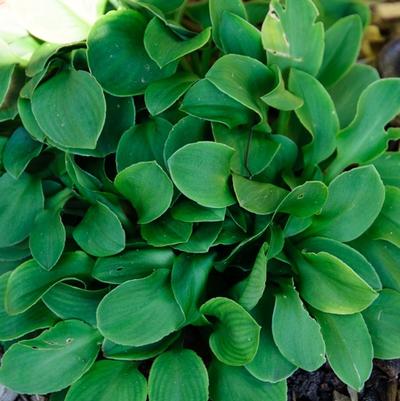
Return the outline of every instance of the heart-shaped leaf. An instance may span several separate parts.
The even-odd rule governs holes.
[[[228,181],[230,174],[230,163],[234,150],[226,145],[209,142],[198,142],[193,144],[188,144],[177,151],[169,158],[168,163],[172,179],[176,186],[185,196],[201,205],[206,207],[219,208],[225,207],[234,204],[235,202],[228,185]]]
[[[260,118],[264,119],[264,105],[260,98],[263,95],[268,92],[274,81],[274,75],[272,71],[262,63],[250,57],[246,56],[230,54],[222,57],[216,61],[205,76],[211,82],[222,92],[243,105],[248,108],[259,114]],[[225,73],[230,70],[230,74]]]
[[[42,144],[32,139],[32,138],[24,128],[18,128],[8,140],[3,152],[3,164],[5,169],[13,178],[18,179],[20,175],[24,172],[30,161],[34,158],[39,155],[42,149]]]
[[[334,179],[329,186],[328,198],[320,214],[313,217],[313,223],[306,231],[306,235],[323,236],[345,242],[353,240],[365,232],[372,224],[380,213],[384,202],[385,192],[383,184],[376,169],[372,166],[354,168],[353,170],[343,173]],[[368,187],[368,192],[363,189]]]
[[[64,70],[38,87],[34,92],[32,99],[32,111],[41,129],[51,140],[65,148],[73,148],[94,149],[97,143],[105,122],[106,110],[105,97],[99,84],[90,74],[84,71]]]
[[[120,221],[115,213],[108,207],[102,203],[98,203],[87,210],[83,220],[80,223],[73,231],[73,236],[75,240],[83,250],[92,255],[100,257],[109,256],[119,253],[125,248],[125,233]]]
[[[117,150],[117,165],[118,171],[122,171],[123,169],[139,162],[150,161],[156,161],[160,166],[164,167],[164,159],[163,155],[164,145],[167,139],[172,126],[169,122],[161,118],[157,118],[135,126],[126,131],[119,142]]]
[[[201,306],[200,311],[203,315],[211,316],[219,320],[215,327],[215,331],[211,334],[209,342],[211,349],[217,358],[223,363],[234,366],[242,366],[252,361],[257,351],[259,340],[260,327],[244,308],[232,300],[227,298],[218,297],[211,299]]]
[[[121,9],[107,14],[96,22],[90,32],[88,39],[88,60],[90,69],[92,73],[106,91],[117,96],[126,96],[142,94],[150,83],[173,74],[177,66],[173,64],[161,70],[157,65],[148,55],[144,47],[143,38],[146,27],[146,18],[136,10]],[[103,68],[105,60],[107,60],[107,68]]]
[[[250,372],[253,377],[264,382],[277,383],[287,378],[298,369],[297,367],[288,361],[279,350],[274,340],[272,332],[272,317],[275,301],[273,295],[267,292],[252,312],[253,316],[261,326],[260,341],[256,356],[245,368]]]
[[[135,209],[139,217],[138,224],[146,224],[152,222],[165,213],[171,204],[173,195],[173,184],[167,175],[154,160],[153,162],[143,162],[135,164],[125,169],[118,174],[115,180],[115,186],[131,203]],[[157,197],[157,203],[151,201]]]
[[[280,289],[276,294],[275,308],[273,314],[272,326],[273,338],[281,353],[294,365],[308,371],[313,371],[319,368],[325,361],[325,346],[320,327],[316,321],[312,319],[307,311],[304,307],[299,295],[293,285],[293,283],[287,282]]]
[[[255,119],[252,111],[221,91],[207,79],[202,79],[192,86],[186,94],[180,109],[190,115],[210,121],[219,122],[224,124],[231,128],[251,122]]]
[[[178,73],[171,77],[154,82],[147,87],[145,93],[145,102],[148,109],[153,116],[157,115],[163,112],[173,105],[198,79],[198,77],[191,73],[181,72],[183,73]]]
[[[186,349],[181,350],[174,350],[166,352],[156,358],[150,370],[149,383],[149,400],[152,401],[208,401],[208,376],[206,368],[202,360],[194,351]],[[179,382],[179,386],[175,385]]]
[[[263,62],[265,61],[265,52],[262,45],[261,34],[259,30],[255,26],[248,22],[241,16],[231,12],[231,11],[226,10],[222,12],[222,16],[219,20],[219,35],[214,35],[219,37],[223,51],[227,54],[238,54],[248,56]],[[227,7],[231,7],[232,2],[229,2]]]
[[[184,319],[184,315],[175,300],[168,279],[170,274],[169,270],[159,269],[148,277],[125,282],[113,290],[103,299],[98,308],[97,317],[99,330],[106,338],[119,344],[126,345],[140,346],[155,343],[179,328]],[[134,292],[135,297],[131,297]]]
[[[59,323],[32,340],[24,340],[11,346],[3,356],[0,371],[0,382],[16,392],[28,394],[46,394],[64,389],[77,380],[91,367],[97,356],[101,337],[98,332],[85,323],[75,320],[67,320]],[[22,365],[33,366],[34,363],[35,369],[21,369]]]
[[[90,370],[84,376],[71,386],[66,396],[65,401],[78,401],[83,398],[88,401],[105,401],[111,398],[116,401],[145,401],[147,397],[147,385],[145,377],[140,373],[135,365],[127,362],[113,361],[108,361],[104,360],[95,363]]]
[[[326,346],[327,357],[331,367],[341,380],[357,391],[361,391],[365,382],[370,376],[372,369],[373,350],[371,338],[369,334],[368,329],[361,314],[342,316],[314,311],[313,313],[321,327],[322,332]]]
[[[53,286],[59,282],[69,279],[75,279],[79,281],[89,277],[93,266],[92,260],[82,252],[78,251],[65,254],[51,271],[46,271],[33,259],[25,262],[12,272],[7,283],[6,298],[6,311],[14,316],[25,311],[38,302],[41,297]]]
[[[355,249],[348,245],[332,239],[321,237],[314,237],[307,239],[300,244],[304,252],[326,252],[340,259],[345,263],[370,286],[376,291],[380,291],[382,288],[382,284],[378,275],[373,265]]]
[[[315,308],[323,312],[344,315],[356,313],[365,309],[377,298],[378,294],[358,275],[345,263],[338,258],[326,252],[312,253],[303,252],[302,256],[298,255],[296,262],[299,272],[300,279],[299,286],[300,293],[304,300]],[[317,288],[314,283],[319,283]]]
[[[168,212],[152,223],[141,225],[140,229],[142,237],[145,239],[148,244],[157,247],[161,247],[175,245],[188,242],[194,228],[192,223],[187,223],[174,219]]]
[[[244,209],[256,214],[263,215],[271,214],[276,211],[278,207],[285,198],[288,192],[288,191],[273,184],[255,181],[247,179],[238,175],[233,175],[233,182],[234,190],[240,206]]]
[[[63,252],[66,239],[66,231],[61,219],[60,213],[56,211],[48,209],[44,209],[37,217],[33,226],[32,229],[29,240],[29,244],[33,257],[44,269],[49,270],[57,263]]]

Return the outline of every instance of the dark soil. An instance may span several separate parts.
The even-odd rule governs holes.
[[[400,401],[400,359],[391,361],[375,361],[374,368],[371,377],[366,384],[364,389],[360,394],[352,393],[352,399],[347,386],[340,381],[327,364],[315,372],[311,373],[300,370],[288,380],[289,390],[289,401]]]

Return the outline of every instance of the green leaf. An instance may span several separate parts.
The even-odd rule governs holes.
[[[107,111],[106,115],[106,119],[95,149],[91,150],[79,149],[71,149],[70,153],[80,154],[98,157],[103,157],[116,151],[120,139],[125,131],[132,127],[135,121],[135,107],[132,98],[125,98],[117,97],[105,94],[106,106]]]
[[[104,356],[109,359],[122,360],[127,360],[140,361],[149,359],[155,357],[160,354],[167,350],[177,339],[180,334],[175,332],[165,337],[161,340],[152,344],[136,347],[119,345],[112,342],[106,339],[104,340],[102,348]]]
[[[231,129],[221,124],[213,124],[212,128],[214,137],[216,142],[222,143],[233,148],[235,152],[231,160],[231,170],[236,174],[244,176],[253,176],[261,173],[272,163],[280,148],[280,144],[273,140],[273,138],[268,136],[263,132],[254,130],[250,130],[239,127]]]
[[[184,316],[179,306],[175,300],[168,280],[170,272],[161,268],[148,277],[125,282],[110,292],[100,303],[97,314],[98,327],[101,333],[108,339],[122,345],[140,346],[155,343],[178,329],[183,322]],[[131,297],[134,292],[135,297]]]
[[[272,330],[274,340],[280,351],[292,364],[310,372],[319,368],[325,361],[325,346],[318,323],[310,317],[302,302],[298,293],[294,287],[293,283],[285,282],[277,292],[272,321]]]
[[[337,140],[337,158],[332,162],[327,171],[328,177],[332,178],[339,172],[350,164],[355,163],[363,164],[381,155],[387,148],[387,144],[390,139],[397,139],[398,134],[385,131],[385,127],[396,115],[400,113],[400,106],[397,101],[400,95],[400,79],[393,78],[391,79],[383,79],[369,85],[361,95],[358,103],[356,116],[350,125],[339,133]],[[384,103],[381,99],[385,99]]]
[[[212,142],[196,142],[198,143],[188,144],[177,151],[168,159],[168,163],[172,180],[179,190],[187,197],[193,200],[202,206],[216,208],[222,208],[234,204],[235,202],[228,185],[228,180],[230,176],[230,161],[234,153],[233,149],[225,145]]]
[[[236,54],[248,56],[263,62],[265,61],[265,52],[262,45],[261,34],[259,30],[245,19],[242,17],[229,11],[224,11],[219,21],[219,32],[218,34],[222,49],[227,54]]]
[[[157,65],[148,55],[144,47],[143,38],[146,27],[146,19],[139,11],[123,9],[111,12],[96,21],[90,32],[88,39],[88,61],[91,72],[101,85],[108,93],[118,96],[128,96],[142,94],[150,83],[171,75],[175,72],[176,64],[172,64],[161,70]],[[103,68],[106,59],[107,68]]]
[[[379,75],[377,70],[369,65],[361,64],[354,64],[347,74],[332,86],[328,90],[334,102],[340,122],[341,128],[347,127],[353,120],[357,111],[357,104],[360,97],[364,90],[371,84],[379,79]]]
[[[323,312],[344,315],[356,313],[360,312],[365,309],[375,300],[378,295],[372,288],[343,261],[336,257],[326,252],[313,253],[303,252],[302,256],[297,257],[296,264],[299,271],[299,290],[301,295],[304,300],[315,308]],[[318,282],[318,286],[314,285]]]
[[[267,278],[267,264],[268,260],[266,255],[268,248],[268,243],[264,243],[259,250],[249,275],[243,280],[236,285],[232,291],[237,292],[236,301],[247,310],[250,311],[255,307],[260,300],[264,292]]]
[[[194,228],[192,234],[187,242],[175,245],[174,248],[181,251],[191,253],[207,253],[213,245],[217,239],[222,229],[223,222],[206,222],[201,224]]]
[[[246,11],[244,6],[242,0],[209,0],[209,14],[212,25],[212,31],[214,43],[222,50],[222,45],[220,36],[222,20],[224,14],[228,12],[236,15],[245,19],[246,19]]]
[[[220,58],[215,62],[206,75],[206,78],[222,92],[259,115],[263,119],[265,106],[261,100],[261,96],[268,92],[274,81],[274,73],[266,66],[257,60],[247,56],[231,54]]]
[[[202,314],[216,318],[218,320],[215,326],[215,330],[211,335],[209,341],[210,347],[216,357],[223,363],[233,366],[242,366],[252,361],[257,351],[259,342],[260,327],[244,308],[232,300],[227,298],[218,297],[211,299],[201,306],[200,311]]]
[[[83,3],[77,2],[66,2],[62,0],[56,0],[52,1],[44,0],[39,0],[34,4],[28,0],[13,0],[10,2],[14,11],[26,29],[34,36],[46,42],[65,44],[76,42],[86,39],[88,33],[91,26],[99,16],[103,13],[106,1],[102,0],[90,0]],[[42,10],[46,10],[45,14]]]
[[[215,222],[224,221],[226,212],[226,208],[208,208],[201,206],[194,202],[187,199],[183,199],[176,202],[171,210],[171,214],[173,218],[180,221],[189,223],[210,222]]]
[[[318,79],[326,87],[330,87],[342,78],[349,70],[356,61],[359,55],[363,33],[363,28],[361,18],[357,15],[350,15],[339,20],[326,31],[325,40],[325,51],[321,68],[318,75]]]
[[[77,380],[91,367],[98,354],[100,336],[98,332],[83,322],[71,320],[61,322],[32,340],[24,340],[11,346],[3,356],[0,371],[0,382],[16,392],[28,394],[46,394],[64,389]],[[30,369],[33,365],[36,369]]]
[[[328,194],[328,189],[325,184],[319,181],[309,181],[293,189],[282,201],[277,209],[277,212],[282,212],[290,214],[292,216],[303,218],[309,217],[320,212],[326,201]]]
[[[277,383],[291,376],[298,368],[288,361],[279,350],[273,338],[272,329],[272,316],[275,300],[271,293],[267,292],[252,312],[253,316],[261,326],[260,341],[256,356],[250,364],[244,366],[255,378],[264,382]]]
[[[96,325],[96,311],[99,303],[108,291],[103,289],[97,290],[86,290],[63,283],[59,283],[47,291],[44,295],[42,299],[44,303],[52,312],[63,320],[72,319],[76,319],[84,321],[94,326]]]
[[[309,238],[299,244],[305,252],[325,252],[336,257],[345,263],[372,288],[377,291],[382,290],[382,284],[378,275],[371,263],[360,253],[355,249],[348,245],[342,243],[338,241],[322,237],[316,237],[312,238]]]
[[[161,69],[172,62],[180,59],[184,56],[193,52],[201,48],[209,41],[211,34],[211,29],[207,28],[197,35],[192,38],[186,40],[182,40],[158,18],[154,17],[147,26],[144,36],[144,45],[148,54],[157,64]]]
[[[100,202],[95,205],[90,207],[86,213],[82,221],[75,228],[73,232],[73,238],[84,251],[94,256],[102,257],[116,254],[122,251],[125,247],[125,232],[116,214],[108,207]]]
[[[193,228],[193,224],[175,220],[169,213],[165,213],[162,217],[151,223],[143,225],[140,228],[141,235],[146,242],[150,245],[157,247],[169,246],[184,243],[188,241],[192,233]]]
[[[374,240],[364,237],[361,238],[350,244],[361,252],[369,261],[371,263],[378,274],[384,288],[389,288],[400,292],[400,271],[398,268],[398,261],[400,257],[400,249],[396,246],[386,241]]]
[[[381,212],[369,230],[368,235],[375,239],[385,240],[395,245],[400,248],[400,188],[394,187],[385,187],[385,200]]]
[[[22,124],[27,132],[36,140],[40,142],[44,142],[45,138],[45,134],[38,124],[33,114],[32,109],[31,101],[29,99],[25,99],[19,96],[17,107],[18,107],[18,111]]]
[[[278,0],[272,0],[270,4],[270,9],[262,27],[262,37],[264,48],[267,50],[268,64],[277,64],[284,72],[291,68],[296,68],[315,76],[318,72],[322,63],[324,50],[324,30],[322,22],[315,22],[318,15],[318,11],[312,0],[297,1],[299,0],[286,0],[285,8]]]
[[[7,284],[11,271],[0,276],[0,340],[4,341],[16,339],[24,335],[39,329],[50,327],[56,322],[57,318],[40,302],[28,310],[16,316],[11,316],[6,312],[4,303]]]
[[[38,87],[34,92],[32,99],[32,111],[41,129],[55,143],[67,148],[95,149],[97,143],[105,122],[106,110],[105,98],[100,86],[90,74],[84,71],[64,70]]]
[[[334,179],[329,186],[329,191],[327,200],[320,214],[314,217],[312,225],[306,230],[306,234],[310,236],[324,236],[344,242],[353,240],[365,232],[373,223],[381,211],[384,201],[385,194],[383,184],[376,170],[373,166],[365,166],[343,173]]]
[[[128,280],[143,278],[151,274],[154,270],[161,269],[171,269],[174,262],[174,254],[172,250],[168,249],[136,249],[124,253],[120,255],[106,258],[99,258],[95,263],[92,274],[95,279],[101,282],[116,284],[120,284]]]
[[[2,194],[0,198],[0,225],[3,229],[0,232],[0,248],[7,247],[18,243],[27,238],[31,231],[37,214],[42,210],[44,201],[41,181],[36,177],[24,173],[16,180],[6,173],[0,177],[0,193]]]
[[[208,401],[208,374],[205,366],[202,360],[194,351],[185,349],[175,350],[166,352],[156,358],[151,368],[149,378],[149,401]],[[179,386],[175,385],[179,382]]]
[[[74,279],[80,281],[90,276],[92,268],[92,260],[82,252],[78,251],[64,254],[55,267],[50,271],[45,270],[33,259],[25,262],[13,271],[8,281],[5,300],[6,310],[9,314],[15,315],[25,311],[38,302],[43,295],[52,287],[61,281]]]
[[[151,115],[155,116],[163,112],[175,104],[180,97],[198,80],[198,77],[192,73],[184,72],[180,72],[169,78],[162,79],[151,84],[146,88],[145,95],[145,100],[146,106]]]
[[[205,292],[208,278],[214,263],[214,255],[210,254],[206,255],[201,255],[181,254],[175,259],[172,271],[171,285],[175,298],[185,315],[187,324],[194,322],[200,318],[199,307]]]
[[[66,239],[66,231],[61,219],[60,213],[57,211],[44,209],[37,217],[33,226],[29,240],[29,246],[33,257],[42,268],[49,270],[57,263],[63,252]]]
[[[258,380],[249,373],[245,368],[228,366],[215,360],[211,365],[209,369],[210,383],[210,394],[213,401],[252,401],[256,400],[269,401],[287,401],[287,388],[286,381],[274,384]]]
[[[135,126],[126,131],[119,142],[116,158],[118,171],[120,171],[138,162],[151,161],[156,161],[160,166],[164,167],[164,159],[163,157],[164,145],[167,139],[172,126],[169,122],[161,118],[157,118]]]
[[[200,119],[189,115],[179,120],[171,129],[165,142],[164,153],[164,158],[166,162],[177,150],[186,145],[191,143],[205,140],[205,137],[208,130],[208,126],[206,121]]]
[[[121,171],[115,178],[115,185],[118,191],[124,195],[130,202],[135,209],[139,217],[138,224],[146,224],[155,220],[167,211],[171,204],[173,195],[173,184],[167,175],[155,161],[150,162],[143,162],[135,164]],[[154,202],[155,198],[158,201]]]
[[[270,214],[276,211],[278,207],[286,196],[289,191],[269,183],[265,183],[247,179],[237,175],[233,175],[233,182],[234,190],[240,206],[244,209],[256,214],[263,215]]]
[[[304,164],[313,166],[328,158],[334,151],[336,147],[336,136],[339,130],[339,121],[336,113],[334,104],[328,93],[319,81],[307,73],[297,70],[292,70],[290,74],[289,84],[289,88],[295,95],[304,100],[304,105],[296,110],[296,115],[312,137],[312,141],[303,147],[304,153]]]
[[[116,401],[146,401],[147,395],[147,385],[145,377],[139,371],[135,365],[127,362],[111,361],[102,360],[94,364],[89,372],[72,385],[67,394],[65,401],[78,401],[84,399],[88,401],[106,401],[111,398]]]
[[[286,90],[281,70],[276,65],[272,65],[271,69],[275,74],[275,86],[268,93],[261,97],[261,100],[268,105],[276,109],[284,111],[288,111],[295,110],[303,106],[304,102],[301,98]]]
[[[192,86],[186,94],[180,109],[190,115],[207,120],[222,123],[231,128],[254,121],[254,115],[250,110],[221,91],[207,79],[202,79]]]
[[[385,185],[389,185],[393,186],[400,187],[400,176],[396,173],[400,167],[400,152],[387,152],[381,155],[378,159],[373,161],[373,164],[376,168],[381,178]]]
[[[374,303],[367,309],[363,312],[363,316],[368,327],[369,332],[371,336],[374,350],[374,357],[381,359],[395,359],[400,357],[400,345],[398,340],[400,333],[400,322],[398,318],[398,313],[400,305],[400,293],[390,289],[384,289]]]
[[[314,311],[313,313],[321,327],[322,332],[326,345],[326,351],[328,360],[330,365],[338,377],[349,386],[357,391],[361,391],[365,382],[370,376],[372,369],[373,350],[371,338],[369,334],[368,329],[361,314],[342,316]]]
[[[13,178],[18,179],[25,170],[32,159],[39,155],[42,149],[42,144],[32,139],[32,138],[24,128],[18,128],[11,136],[8,140],[4,149],[3,158],[3,164],[5,169]]]

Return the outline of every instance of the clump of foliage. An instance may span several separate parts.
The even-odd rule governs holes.
[[[286,379],[299,368],[312,372],[328,360],[336,374],[353,389],[360,390],[372,371],[372,358],[400,358],[400,210],[399,153],[387,152],[388,141],[400,138],[400,131],[387,125],[400,111],[400,79],[380,79],[374,68],[356,62],[369,13],[366,5],[356,0],[252,0],[212,0],[193,3],[180,0],[126,0],[99,5],[88,18],[54,0],[48,15],[35,11],[41,1],[15,0],[15,6],[24,9],[28,31],[34,36],[1,41],[0,92],[1,149],[0,206],[0,337],[6,350],[1,363],[0,383],[22,393],[53,393],[53,400],[178,401],[286,401]]]

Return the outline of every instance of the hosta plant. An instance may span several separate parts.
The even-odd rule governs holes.
[[[252,0],[213,0],[197,2],[178,0],[136,0],[84,2],[13,0],[10,8],[23,15],[21,32],[8,36],[1,32],[0,96],[1,164],[0,189],[0,339],[6,351],[0,365],[0,383],[22,394],[52,394],[52,400],[79,401],[238,401],[286,401],[286,380],[299,368],[312,372],[328,361],[337,376],[352,389],[361,390],[371,371],[373,358],[400,358],[400,196],[399,153],[387,151],[389,142],[400,138],[400,132],[388,124],[400,111],[400,79],[379,79],[376,69],[356,62],[369,15],[367,6],[357,0]]]

